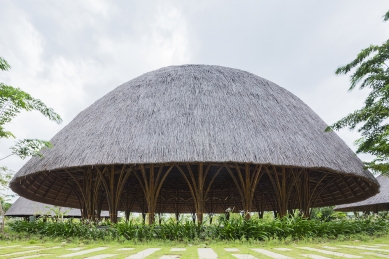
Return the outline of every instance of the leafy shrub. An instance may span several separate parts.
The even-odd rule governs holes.
[[[141,224],[135,221],[123,222],[101,226],[94,224],[68,221],[62,222],[45,222],[38,220],[34,222],[20,221],[16,221],[9,223],[9,228],[18,233],[24,233],[42,236],[43,237],[78,238],[88,240],[149,240],[153,239],[186,241],[191,240],[237,240],[241,241],[254,240],[268,240],[272,239],[283,240],[293,240],[319,238],[344,238],[356,235],[373,235],[388,232],[389,223],[385,218],[379,217],[372,217],[352,219],[340,219],[328,221],[323,221],[319,219],[306,219],[298,216],[271,220],[265,219],[253,218],[249,220],[245,220],[241,217],[232,217],[228,220],[221,217],[216,224],[208,225],[210,224],[199,225],[195,224],[191,221],[177,221],[170,219],[160,225],[149,225]]]

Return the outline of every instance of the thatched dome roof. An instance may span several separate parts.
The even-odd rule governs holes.
[[[380,185],[380,192],[374,196],[359,202],[348,204],[344,204],[335,206],[334,210],[339,211],[389,211],[389,177],[384,175],[379,175],[377,179]]]
[[[53,209],[55,208],[54,206],[38,202],[32,201],[22,197],[19,197],[6,212],[4,216],[17,217],[23,217],[37,215],[41,216],[46,215],[55,216]],[[80,209],[61,207],[61,213],[65,213],[64,217],[81,217],[81,213]],[[102,211],[101,217],[109,217],[109,213],[106,211]]]
[[[367,197],[377,193],[378,185],[372,174],[363,168],[363,164],[343,141],[333,132],[325,133],[326,123],[296,96],[274,83],[250,73],[241,70],[218,66],[198,65],[183,65],[162,68],[145,74],[121,85],[94,103],[79,114],[51,140],[54,148],[42,150],[43,158],[31,158],[16,174],[10,184],[12,190],[31,199],[39,199],[28,191],[28,177],[40,172],[45,172],[45,179],[52,171],[78,167],[115,164],[136,164],[182,162],[230,162],[277,165],[328,171],[361,178],[370,185],[369,191],[358,195],[358,197]]]

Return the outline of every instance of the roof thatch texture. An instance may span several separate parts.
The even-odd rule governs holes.
[[[334,133],[325,133],[326,124],[304,103],[290,92],[267,80],[247,72],[226,67],[197,65],[167,67],[147,73],[116,88],[83,111],[51,140],[54,147],[43,151],[44,158],[31,158],[12,180],[35,172],[88,165],[154,163],[171,162],[230,162],[244,162],[314,168],[328,168],[339,172],[356,174],[375,180],[371,174],[364,170],[361,162],[344,142]]]
[[[333,172],[362,179],[367,182],[369,191],[363,191],[353,196],[353,201],[376,194],[378,185],[373,175],[365,169],[362,163],[344,142],[333,132],[323,132],[327,126],[301,99],[274,83],[245,71],[225,67],[202,65],[183,65],[163,68],[145,74],[121,85],[94,103],[79,114],[51,140],[53,148],[42,150],[43,158],[32,158],[17,172],[10,184],[12,191],[29,198],[59,205],[76,203],[66,203],[54,200],[35,193],[29,186],[40,180],[33,175],[42,171],[46,182],[38,183],[34,188],[51,188],[55,182],[59,193],[68,193],[75,202],[76,200],[67,186],[62,192],[61,179],[54,178],[57,171],[88,166],[118,164],[138,164],[180,162],[228,162],[262,164],[306,168],[318,171]],[[346,179],[334,180],[335,185]],[[56,193],[52,192],[52,197],[58,197]],[[359,188],[356,184],[353,188]]]
[[[389,210],[389,177],[383,175],[379,175],[377,179],[380,185],[380,192],[374,196],[359,202],[348,204],[344,204],[335,206],[334,210],[339,211],[381,211],[385,210],[385,211]]]
[[[22,197],[19,197],[6,212],[5,216],[16,217],[21,217],[37,215],[41,215],[56,216],[52,209],[56,208],[54,206],[38,202],[32,201]],[[80,209],[69,208],[63,207],[59,207],[61,208],[60,212],[65,213],[64,217],[81,217],[81,213]],[[104,217],[109,217],[109,213],[106,211],[102,211],[101,216]]]

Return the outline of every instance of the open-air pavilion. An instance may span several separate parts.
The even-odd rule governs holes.
[[[56,207],[52,205],[45,204],[38,202],[32,201],[22,197],[19,197],[6,212],[4,216],[13,217],[23,217],[25,218],[31,216],[59,216],[55,213],[61,213],[64,218],[81,218],[81,210],[72,208],[62,207]],[[102,211],[100,217],[103,218],[108,218],[109,216],[108,211]]]
[[[312,207],[333,205],[360,201],[376,194],[379,188],[378,182],[351,150],[334,132],[324,132],[327,126],[304,102],[288,91],[272,82],[245,71],[225,67],[202,65],[181,65],[162,68],[145,74],[119,86],[81,112],[66,126],[52,138],[53,148],[42,150],[43,158],[33,157],[19,170],[10,183],[11,189],[20,195],[36,201],[61,206],[81,208],[83,217],[93,219],[104,209],[109,209],[112,222],[116,221],[117,211],[138,212],[149,215],[149,222],[153,223],[155,213],[193,213],[201,224],[204,214],[224,213],[226,209],[232,208],[236,211],[245,211],[247,219],[251,212],[273,211],[280,217],[285,216],[290,210],[300,209],[303,215],[308,216]]]
[[[344,204],[335,206],[334,211],[352,212],[361,212],[368,213],[372,212],[377,213],[380,211],[389,211],[389,177],[384,175],[380,175],[376,178],[380,185],[380,192],[377,194],[369,198],[359,202],[348,204]]]

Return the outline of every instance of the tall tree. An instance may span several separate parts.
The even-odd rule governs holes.
[[[358,148],[356,153],[365,153],[374,155],[374,160],[370,162],[365,162],[366,167],[378,172],[385,173],[389,173],[389,66],[389,39],[380,45],[372,45],[362,50],[353,61],[344,66],[340,67],[336,70],[336,74],[338,75],[351,73],[351,85],[349,91],[356,88],[363,89],[368,88],[370,91],[361,109],[356,110],[327,128],[327,131],[345,128],[353,129],[357,128],[361,135],[359,139],[355,141]],[[384,16],[384,21],[389,20],[389,10]]]
[[[48,108],[41,100],[33,98],[32,96],[18,88],[13,87],[0,82],[0,139],[11,138],[17,138],[12,132],[5,130],[5,125],[10,122],[20,113],[23,111],[30,111],[34,110],[39,112],[50,120],[60,123],[63,122],[61,118],[52,108]],[[12,155],[16,155],[23,159],[29,156],[42,156],[40,152],[42,148],[51,146],[50,142],[38,139],[22,139],[16,141],[15,145],[10,148],[10,154],[0,159],[0,161]],[[5,167],[0,167],[0,191],[7,185],[11,175],[10,171]],[[11,68],[7,61],[0,57],[0,71],[6,71]]]

